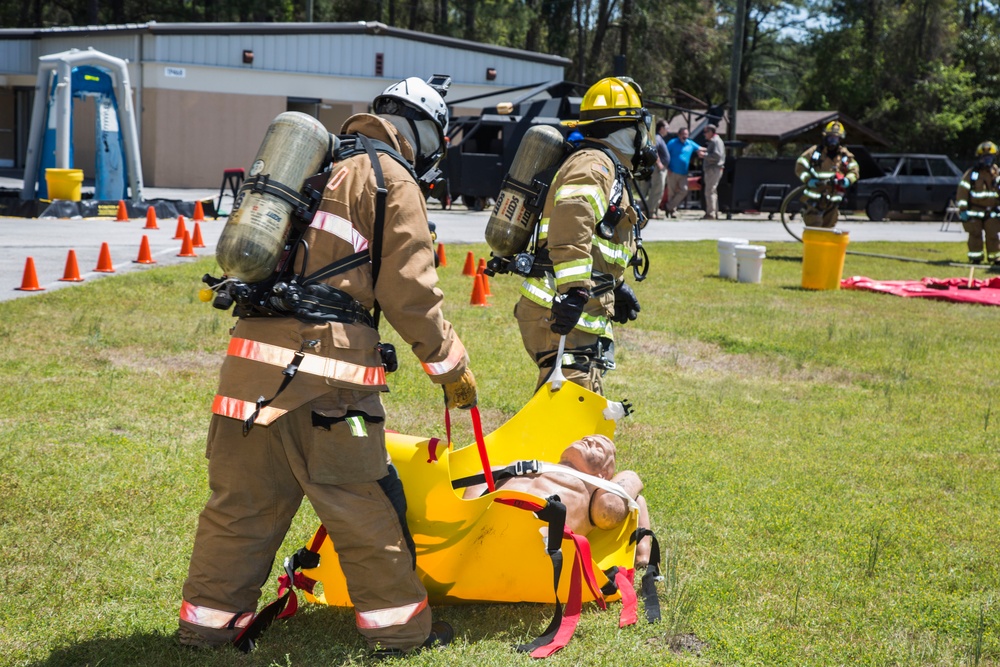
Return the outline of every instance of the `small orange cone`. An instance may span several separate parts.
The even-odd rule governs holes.
[[[199,222],[195,222],[194,229],[192,237],[192,246],[195,248],[205,248],[206,246],[203,239]]]
[[[477,270],[477,274],[483,274],[485,270],[486,266],[486,261],[484,258],[480,258],[478,263]]]
[[[469,251],[466,258],[464,267],[463,268],[462,275],[467,276],[475,276],[476,274],[473,252]]]
[[[68,252],[64,273],[64,277],[60,278],[61,281],[78,282],[82,282],[83,279],[80,275],[77,258],[75,250],[71,249]]]
[[[182,240],[186,232],[186,228],[184,219],[184,215],[179,215],[176,230],[175,235],[172,240]]]
[[[97,266],[93,271],[100,272],[112,273],[116,271],[113,267],[108,243],[104,242],[102,245]]]
[[[445,251],[443,243],[438,243],[437,250],[437,255],[439,262],[439,266],[443,267],[447,266]]]
[[[488,277],[484,271],[480,275],[483,285],[483,289],[485,297],[491,297],[492,295],[490,288],[489,281]]]
[[[479,306],[490,306],[486,301],[483,285],[483,276],[480,274],[475,276],[473,289],[470,301],[470,305]]]
[[[195,202],[193,216],[192,220],[196,222],[205,221],[205,220],[202,202],[200,200]]]
[[[116,222],[125,222],[129,221],[127,209],[124,201],[120,200],[117,207]]]
[[[24,291],[40,291],[46,289],[39,285],[34,262],[33,257],[27,257],[21,286],[14,289]]]
[[[182,245],[180,252],[177,256],[180,257],[197,257],[194,251],[191,238],[190,233],[185,230],[184,233]]]
[[[159,229],[157,222],[157,218],[154,206],[147,207],[146,222],[144,229],[157,230]]]
[[[156,262],[151,256],[151,254],[148,237],[147,235],[143,235],[141,243],[138,258],[132,262],[134,263],[147,264],[155,264]]]

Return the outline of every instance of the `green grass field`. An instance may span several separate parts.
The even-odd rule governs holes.
[[[643,306],[639,321],[618,330],[618,369],[606,379],[608,397],[631,399],[637,412],[618,426],[619,464],[640,472],[665,558],[661,624],[617,629],[617,604],[606,613],[588,605],[571,645],[548,661],[553,665],[885,665],[999,665],[1000,521],[1000,310],[851,291],[810,292],[800,289],[801,245],[769,243],[762,285],[746,285],[720,280],[715,242],[650,244],[651,277],[635,288]],[[200,275],[216,270],[213,260],[128,274],[0,304],[0,665],[234,665],[295,666],[368,663],[349,610],[312,606],[268,631],[256,653],[188,650],[176,644],[176,620],[196,519],[208,495],[203,440],[231,317],[197,301]],[[467,250],[486,257],[486,246],[449,246],[447,266],[439,271],[450,317],[471,353],[487,431],[511,417],[528,399],[536,372],[524,354],[512,315],[516,280],[494,278],[490,308],[469,307],[471,281],[459,274]],[[533,661],[509,647],[543,630],[552,608],[539,605],[478,605],[434,610],[457,629],[455,645],[409,658],[413,665],[527,665]],[[440,389],[429,384],[412,355],[401,347],[401,366],[386,397],[390,429],[443,437]],[[844,274],[893,279],[961,276],[962,270],[848,255]],[[959,244],[851,244],[851,250],[958,261],[965,252]],[[306,503],[279,556],[301,547],[318,523]],[[456,442],[473,441],[468,417],[456,417]]]

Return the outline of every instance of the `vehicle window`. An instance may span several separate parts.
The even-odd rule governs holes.
[[[913,176],[930,176],[930,172],[927,165],[927,161],[923,158],[906,158],[906,175]]]
[[[955,175],[947,162],[942,159],[928,158],[927,162],[928,162],[930,169],[931,176],[936,176],[951,177]]]
[[[893,173],[898,162],[898,158],[891,158],[883,157],[876,160],[878,166],[885,174],[890,175]]]

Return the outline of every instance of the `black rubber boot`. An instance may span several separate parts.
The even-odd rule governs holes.
[[[434,621],[429,636],[421,645],[410,651],[406,651],[396,648],[378,649],[372,652],[372,657],[377,660],[381,660],[396,657],[401,657],[415,653],[430,648],[439,648],[450,644],[454,638],[454,631],[451,625],[443,621]]]

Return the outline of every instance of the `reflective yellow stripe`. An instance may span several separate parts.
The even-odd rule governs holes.
[[[567,185],[558,189],[554,198],[554,203],[558,203],[562,200],[574,197],[582,198],[589,203],[595,213],[595,217],[598,221],[603,218],[608,208],[608,205],[604,193],[601,188],[594,185],[584,184],[578,185]]]
[[[593,243],[599,250],[601,254],[608,263],[627,267],[631,257],[631,253],[628,247],[623,244],[617,244],[596,235],[593,238]]]
[[[810,162],[806,157],[800,156],[797,161],[800,164],[807,168],[807,169],[811,167]]]
[[[591,315],[583,313],[575,326],[576,329],[592,334],[608,338],[613,340],[612,327],[610,322],[605,316]]]
[[[565,284],[571,282],[583,281],[589,279],[593,269],[592,258],[587,258],[558,264],[553,267],[554,273],[555,283],[557,287]]]
[[[356,624],[359,629],[376,629],[406,624],[427,607],[427,600],[426,596],[420,602],[396,607],[364,612],[356,609]]]
[[[827,179],[835,177],[837,171],[828,171],[826,172],[815,172],[815,177],[819,179]]]
[[[520,290],[521,294],[533,302],[550,309],[555,292],[554,284],[549,284],[548,279],[538,278],[527,278],[522,283]]]
[[[358,385],[385,385],[385,368],[381,365],[376,367],[364,366],[344,361],[305,353],[297,371]],[[292,349],[242,338],[232,338],[227,351],[228,355],[284,368],[291,363],[297,351]]]
[[[538,236],[539,240],[547,238],[548,229],[549,225],[549,218],[543,218],[539,221],[538,232]]]
[[[439,362],[427,363],[422,363],[422,367],[429,376],[436,376],[443,375],[453,370],[463,361],[466,351],[463,344],[456,336],[452,344],[447,358]]]
[[[256,409],[256,403],[217,394],[213,402],[212,409],[213,414],[244,421],[250,418]],[[268,425],[287,412],[287,410],[270,407],[263,407],[254,422],[263,425]]]
[[[255,612],[229,612],[195,605],[183,600],[180,610],[180,619],[189,623],[205,627],[217,629],[228,628],[244,628],[248,626],[255,616]]]

